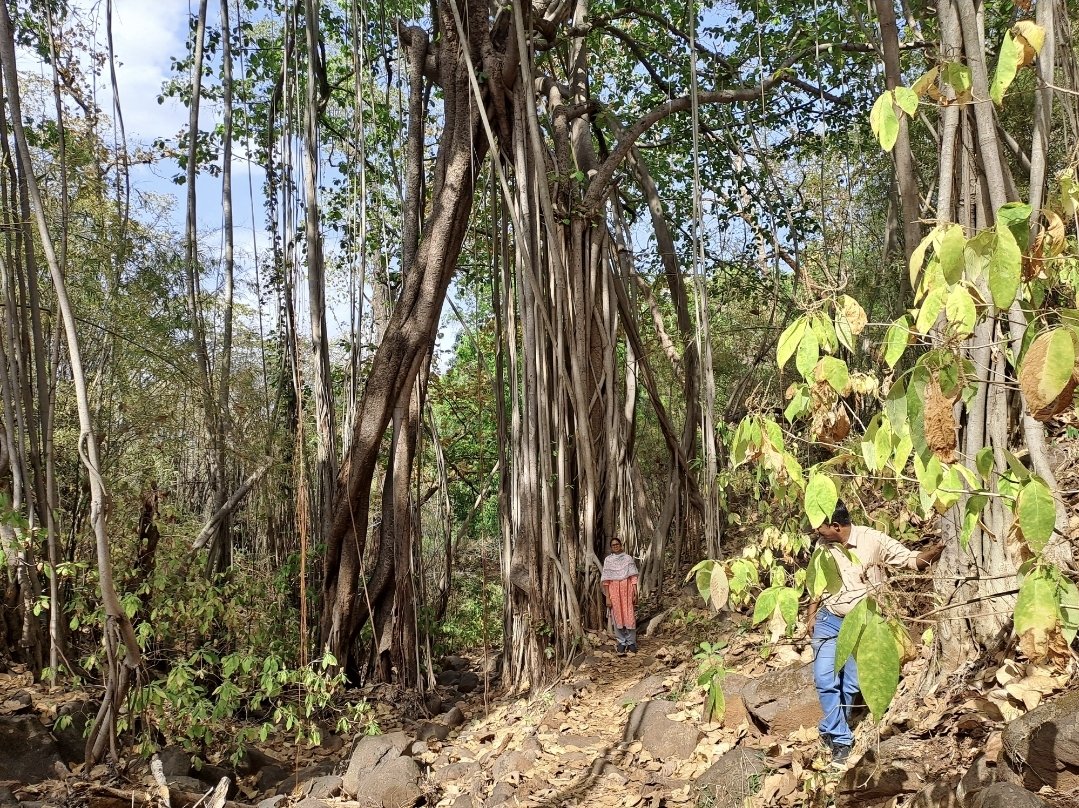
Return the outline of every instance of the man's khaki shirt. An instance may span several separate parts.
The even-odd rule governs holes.
[[[837,544],[823,544],[836,561],[842,580],[841,589],[836,594],[827,596],[821,605],[840,618],[847,615],[857,603],[879,587],[884,579],[882,566],[917,568],[918,553],[905,547],[885,534],[870,527],[853,525],[845,548],[858,560],[853,563]]]

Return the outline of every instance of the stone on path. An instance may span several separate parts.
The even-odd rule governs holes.
[[[867,750],[862,757],[843,773],[836,794],[836,805],[840,808],[871,808],[892,804],[894,797],[917,793],[931,780],[925,757],[924,741],[903,736],[894,736]]]
[[[418,784],[422,773],[413,758],[401,754],[392,741],[383,736],[366,736],[357,744],[342,782],[342,791],[353,798],[362,795],[363,799],[383,808],[405,808],[414,804],[423,794]]]
[[[715,808],[742,808],[746,798],[753,795],[752,782],[763,775],[766,769],[764,753],[760,750],[738,746],[723,755],[695,781],[694,785],[709,796],[711,806]]]
[[[647,701],[636,706],[630,716],[626,729],[628,740],[640,740],[644,749],[658,759],[668,759],[673,758],[688,760],[693,754],[702,735],[696,723],[671,721],[668,715],[679,710],[675,703],[664,701]]]
[[[969,808],[1045,808],[1046,803],[1034,794],[1012,783],[997,783],[982,791],[974,802]]]
[[[811,728],[819,724],[822,714],[816,692],[811,665],[796,665],[765,674],[747,684],[742,693],[744,704],[751,717],[776,737],[785,738],[802,727]]]
[[[642,680],[627,690],[619,700],[620,705],[630,704],[635,705],[659,695],[666,691],[665,683],[667,675],[653,674]]]
[[[1032,791],[1047,785],[1065,794],[1079,788],[1079,690],[1074,690],[1050,702],[1043,704],[1008,724],[1002,735],[1003,751],[1001,761],[1007,768],[1002,779],[1011,780]]]
[[[34,784],[55,777],[57,773],[55,766],[63,766],[58,744],[38,718],[33,715],[0,716],[0,781],[12,781],[25,784]]]

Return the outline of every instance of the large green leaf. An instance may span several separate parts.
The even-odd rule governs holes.
[[[959,62],[946,62],[941,68],[940,74],[942,81],[952,87],[958,96],[970,91],[972,87],[972,74],[970,68]]]
[[[795,627],[797,622],[799,599],[799,590],[791,587],[782,587],[777,590],[777,605],[789,631]]]
[[[947,287],[937,287],[929,292],[919,308],[915,325],[917,331],[927,335],[934,325],[941,311],[944,307],[948,291]]]
[[[883,358],[889,368],[894,368],[904,353],[910,341],[911,333],[911,319],[909,315],[904,315],[891,324],[886,333],[883,345]]]
[[[1020,587],[1014,614],[1014,627],[1017,635],[1021,635],[1029,630],[1042,631],[1050,631],[1058,624],[1061,615],[1056,583],[1049,577],[1041,573],[1035,573],[1026,577]]]
[[[977,316],[975,304],[970,292],[963,285],[956,285],[948,294],[945,304],[946,316],[954,331],[957,336],[964,337],[973,333]]]
[[[1035,552],[1041,552],[1051,537],[1055,526],[1056,510],[1056,503],[1050,490],[1039,478],[1032,477],[1019,493],[1016,511],[1020,528],[1029,547]]]
[[[908,116],[912,118],[916,115],[918,106],[918,94],[913,90],[904,86],[899,86],[895,88],[894,93],[896,103]]]
[[[722,566],[716,565],[711,570],[709,585],[709,595],[711,603],[714,609],[720,611],[726,607],[730,593],[730,588],[728,579],[725,571]]]
[[[804,378],[809,379],[820,357],[819,341],[814,331],[810,329],[805,332],[798,345],[795,358],[798,371]]]
[[[777,604],[780,587],[769,587],[761,592],[757,599],[754,610],[752,621],[754,625],[758,624],[770,618],[775,610]]]
[[[1003,102],[1003,96],[1014,79],[1018,68],[1022,60],[1022,47],[1012,36],[1010,32],[1006,32],[1001,46],[995,73],[990,89],[990,97],[997,106],[1001,106]]]
[[[712,560],[706,560],[697,564],[692,572],[694,575],[696,587],[701,598],[706,602],[710,599],[710,595],[711,575],[716,563]]]
[[[1007,225],[998,222],[996,229],[996,237],[993,252],[990,258],[988,269],[989,275],[989,286],[993,302],[999,310],[1006,310],[1015,298],[1021,278],[1022,254],[1014,235]]]
[[[872,599],[867,597],[857,603],[843,620],[836,642],[836,651],[834,668],[836,672],[840,671],[856,648],[869,615],[869,610]]]
[[[997,210],[996,219],[998,225],[1003,224],[1011,231],[1021,251],[1025,251],[1029,245],[1030,227],[1029,222],[1032,211],[1030,205],[1020,202],[1011,202],[1003,205]]]
[[[887,709],[896,691],[900,675],[900,657],[896,639],[887,623],[880,615],[871,614],[862,632],[855,651],[860,689],[873,716],[879,720]]]
[[[965,551],[980,519],[981,513],[989,501],[989,497],[983,494],[974,494],[969,497],[965,506],[960,537],[960,545]]]
[[[818,527],[831,517],[838,501],[838,491],[835,483],[829,475],[815,469],[811,472],[806,488],[804,498],[806,511],[812,527]]]
[[[870,123],[871,129],[885,151],[891,151],[897,139],[899,130],[899,122],[893,103],[893,94],[889,91],[885,91],[875,102],[870,113]]]
[[[805,316],[798,318],[787,327],[780,336],[777,348],[777,364],[780,369],[784,367],[796,351],[806,331],[808,323]]]
[[[849,382],[849,371],[845,362],[835,357],[825,356],[819,361],[815,374],[819,380],[825,380],[839,394],[843,395]]]
[[[956,284],[961,277],[965,266],[964,257],[964,252],[966,241],[963,229],[959,224],[948,224],[942,233],[937,251],[942,273],[946,281],[950,284]]]

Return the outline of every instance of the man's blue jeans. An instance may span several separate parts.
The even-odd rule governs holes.
[[[857,667],[852,654],[838,675],[835,670],[835,660],[837,639],[843,619],[821,607],[817,613],[811,642],[815,653],[813,668],[815,685],[824,716],[819,725],[820,736],[830,739],[833,744],[853,746],[853,737],[848,723],[851,707],[859,691]]]

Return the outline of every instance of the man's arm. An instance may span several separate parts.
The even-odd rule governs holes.
[[[810,601],[808,608],[806,624],[807,628],[807,635],[812,636],[815,624],[816,616],[820,605],[820,601],[816,599]]]
[[[943,543],[937,543],[925,549],[916,556],[916,569],[923,571],[929,568],[939,557],[943,551],[944,547]]]

